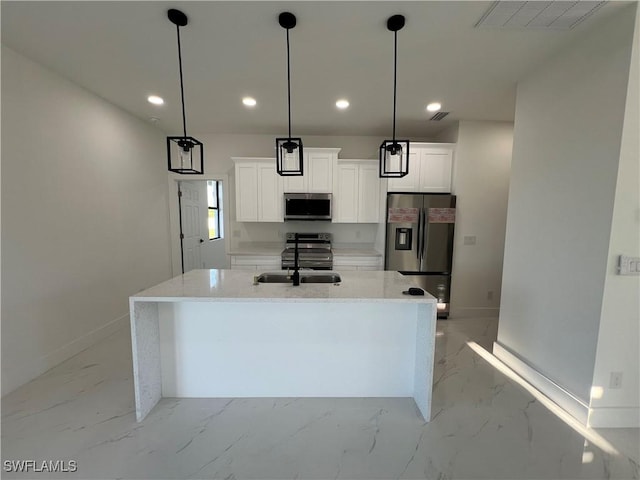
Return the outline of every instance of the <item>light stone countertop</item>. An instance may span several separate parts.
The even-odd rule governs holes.
[[[305,284],[295,287],[290,284],[280,284],[276,283],[253,285],[253,276],[262,272],[251,272],[244,270],[194,270],[147,289],[131,297],[131,301],[175,302],[184,300],[210,302],[326,302],[349,303],[356,302],[436,303],[435,298],[426,292],[424,296],[409,296],[401,293],[414,285],[405,277],[396,272],[388,271],[350,271],[338,272],[342,280],[340,284]]]

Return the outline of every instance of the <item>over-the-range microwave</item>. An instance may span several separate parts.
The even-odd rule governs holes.
[[[326,220],[330,221],[332,212],[331,199],[332,195],[329,193],[284,193],[284,220]]]

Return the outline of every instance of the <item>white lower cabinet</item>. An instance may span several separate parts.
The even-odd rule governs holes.
[[[339,160],[337,165],[336,174],[334,180],[333,207],[332,222],[337,223],[377,223],[379,220],[380,180],[378,176],[378,165],[377,160]]]
[[[283,222],[283,184],[282,177],[277,174],[274,158],[234,158],[235,170],[236,216],[236,222]]]

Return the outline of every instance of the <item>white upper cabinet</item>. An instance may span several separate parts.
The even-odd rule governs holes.
[[[282,222],[284,217],[283,212],[283,188],[281,176],[277,174],[275,166],[275,159],[271,162],[258,162],[257,166],[258,178],[257,190],[258,204],[258,221],[267,222]]]
[[[283,177],[284,193],[333,193],[333,169],[336,162],[338,153],[341,149],[333,148],[305,148],[303,158],[303,176],[287,176]]]
[[[236,221],[249,221],[254,222],[258,220],[258,208],[257,187],[258,179],[256,162],[238,161],[235,164]]]
[[[452,164],[453,150],[445,148],[432,148],[421,150],[420,171],[420,184],[421,192],[438,192],[449,193],[451,190],[451,184]]]
[[[333,208],[332,222],[337,223],[377,223],[379,219],[380,181],[378,177],[378,160],[339,160],[334,181]]]
[[[357,164],[339,162],[337,166],[337,172],[334,187],[335,187],[332,200],[332,221],[335,223],[357,223],[358,219],[358,199],[359,195],[358,184],[358,179],[359,169]]]
[[[389,178],[388,183],[388,191],[409,192],[420,192],[420,172],[419,165],[420,155],[413,143],[410,144],[409,161],[408,163],[409,167],[409,171],[406,176],[398,178]]]
[[[409,172],[405,177],[389,179],[388,184],[388,192],[396,192],[437,193],[451,193],[451,179],[454,144],[414,143],[410,143]]]
[[[379,205],[380,199],[380,187],[381,183],[378,174],[378,160],[371,163],[363,164],[359,165],[359,185],[358,208],[358,223],[378,223],[380,219]]]
[[[274,158],[234,158],[235,172],[236,222],[283,222],[283,186],[282,177],[277,174],[275,160]]]

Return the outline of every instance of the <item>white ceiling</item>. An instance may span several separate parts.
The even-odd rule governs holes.
[[[573,41],[626,2],[610,2],[570,31],[473,28],[493,3],[484,1],[399,2],[366,1],[352,2],[264,1],[252,2],[156,2],[152,1],[96,2],[1,2],[2,43],[46,66],[145,120],[158,116],[158,126],[167,133],[182,134],[175,26],[166,19],[166,10],[178,7],[189,16],[190,24],[181,29],[188,133],[287,133],[286,84],[286,36],[276,19],[281,11],[291,11],[298,17],[298,25],[291,32],[292,118],[294,135],[390,135],[392,118],[393,54],[393,34],[386,29],[386,18],[399,12],[407,17],[406,27],[398,33],[398,137],[427,137],[455,120],[513,120],[516,82],[563,45]],[[431,101],[440,101],[451,114],[441,122],[431,122],[424,106]],[[164,97],[166,104],[157,108],[145,100],[150,93]],[[240,103],[244,95],[254,96],[259,104],[250,111]],[[346,112],[335,109],[335,100],[345,96],[352,104]]]

